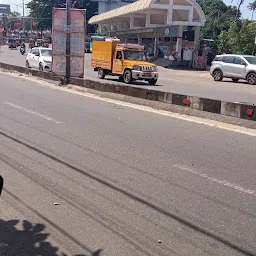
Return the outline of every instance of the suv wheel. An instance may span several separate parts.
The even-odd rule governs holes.
[[[157,83],[157,79],[150,79],[152,80],[148,80],[149,85],[155,85]]]
[[[30,66],[28,60],[26,62],[26,68],[30,68]]]
[[[250,73],[248,74],[246,79],[249,84],[251,85],[255,85],[256,83],[256,73]]]
[[[221,70],[215,70],[213,73],[213,77],[215,81],[222,81],[223,78],[223,74]]]
[[[44,70],[43,67],[42,63],[39,63],[39,70],[42,71]]]

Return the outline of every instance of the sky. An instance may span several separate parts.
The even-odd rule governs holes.
[[[21,13],[22,13],[22,0],[0,0],[0,4],[10,4],[11,6],[11,10],[13,11],[17,11]],[[248,4],[254,0],[244,0],[244,3],[241,8],[243,18],[246,18],[251,19],[251,13],[247,8]],[[237,5],[237,4],[239,0],[222,0],[228,5]],[[23,0],[25,1],[25,5],[26,4],[31,0]],[[28,13],[28,11],[25,11],[25,15],[29,14]]]
[[[253,2],[253,0],[244,0],[244,2],[242,6],[241,7],[242,17],[245,18],[251,19],[251,17],[252,13],[248,10],[247,5],[248,7],[249,3]],[[224,0],[224,2],[228,5],[234,5],[238,6],[237,5],[239,1],[240,0]],[[0,1],[1,3],[1,0]]]

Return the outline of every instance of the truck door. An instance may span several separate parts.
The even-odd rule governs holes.
[[[113,73],[116,74],[122,74],[123,72],[123,56],[122,51],[116,51],[113,62]]]

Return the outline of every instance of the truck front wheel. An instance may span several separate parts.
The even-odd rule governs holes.
[[[98,71],[98,78],[100,79],[104,79],[106,74],[106,72],[101,68],[99,68]]]
[[[152,80],[148,80],[149,85],[155,85],[157,81],[157,79],[150,79]]]
[[[124,81],[126,84],[130,84],[132,81],[132,74],[130,70],[125,70],[123,77]]]

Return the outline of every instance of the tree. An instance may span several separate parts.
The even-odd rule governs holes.
[[[57,8],[65,8],[66,6],[66,0],[51,0],[53,1],[45,0],[31,0],[33,1],[29,2],[27,6],[30,10],[30,16],[36,18],[37,18],[38,24],[37,28],[41,30],[43,29],[47,29],[51,28],[52,24],[52,10],[54,7]],[[86,24],[88,24],[88,19],[97,14],[98,8],[98,3],[93,0],[73,0],[72,3],[72,7],[80,9],[86,9]],[[87,32],[91,32],[91,30],[95,27],[89,26],[87,26]]]
[[[54,7],[59,8],[65,8],[66,2],[65,0],[51,0],[53,1],[45,0],[31,0],[33,1],[29,2],[27,6],[30,10],[30,16],[36,18],[38,23],[37,24],[37,29],[41,30],[46,29],[50,29],[52,26],[52,10]]]
[[[16,29],[15,24],[16,23],[21,23],[21,17],[20,13],[16,12],[12,12],[7,16],[6,21],[7,19],[6,26],[9,27],[7,28],[12,30]]]
[[[201,0],[200,5],[204,12],[206,16],[206,22],[204,27],[202,27],[201,34],[202,38],[205,38],[212,39],[216,40],[219,35],[220,35],[222,31],[227,31],[230,27],[231,23],[235,21],[236,19],[237,12],[237,8],[233,6],[228,6],[221,0]]]
[[[239,0],[238,4],[237,13],[236,17],[239,18],[239,14],[241,6],[244,2],[244,0]]]
[[[252,15],[251,20],[253,20],[254,13],[256,9],[256,0],[254,2],[250,3],[249,2],[248,8],[251,12],[252,10]]]
[[[218,37],[217,41],[218,49],[218,53],[222,53],[245,54],[252,54],[254,46],[255,36],[256,26],[256,22],[252,22],[248,20],[242,20],[244,21],[234,22],[232,23],[228,31],[223,31]]]
[[[88,24],[88,20],[93,16],[98,14],[98,2],[93,0],[74,0],[73,5],[74,8],[81,9],[86,9],[86,18],[87,30],[87,34],[90,33],[95,33],[95,25],[90,25]]]

